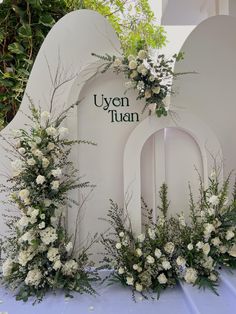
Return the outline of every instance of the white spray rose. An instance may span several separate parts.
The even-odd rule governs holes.
[[[147,56],[147,52],[144,50],[140,50],[138,53],[138,58],[141,60],[145,59]]]
[[[139,266],[136,264],[134,264],[133,267],[134,270],[138,270]]]
[[[56,136],[58,133],[57,129],[52,126],[51,126],[46,129],[46,133],[50,136]]]
[[[120,250],[122,246],[121,243],[116,243],[116,249],[119,250]]]
[[[230,249],[228,252],[229,255],[235,257],[236,257],[236,244],[234,244]]]
[[[142,284],[136,283],[135,287],[136,291],[140,292],[144,289],[143,288]]]
[[[52,190],[58,190],[60,183],[58,180],[53,181],[51,182],[51,186]]]
[[[131,70],[135,70],[137,67],[137,62],[135,60],[131,60],[129,63],[129,67]]]
[[[210,250],[210,245],[207,243],[205,243],[202,248],[202,250],[205,256],[206,255],[207,256],[209,254]]]
[[[24,189],[19,192],[19,196],[21,200],[24,200],[29,197],[30,193],[29,190],[25,189]]]
[[[22,147],[18,149],[18,152],[22,155],[24,155],[26,151],[25,148]]]
[[[32,158],[31,158],[27,160],[27,164],[30,166],[34,166],[36,163],[36,161]]]
[[[221,243],[221,241],[219,237],[216,237],[212,239],[211,242],[214,246],[219,246]]]
[[[167,283],[167,279],[164,273],[160,274],[157,278],[160,284],[166,284]]]
[[[143,255],[141,254],[143,254],[141,249],[139,248],[137,248],[136,251],[137,256],[139,256],[139,257]]]
[[[219,203],[219,197],[217,195],[212,195],[209,199],[208,201],[210,201],[208,202],[214,206],[217,206]]]
[[[235,236],[234,232],[232,230],[228,230],[225,237],[227,241],[228,240],[229,241],[230,240]]]
[[[48,159],[44,157],[43,159],[42,157],[42,165],[44,169],[46,169],[50,163]]]
[[[58,254],[59,256],[59,252],[58,248],[50,247],[47,253],[47,257],[49,261],[54,262],[56,259],[57,261],[59,257]]]
[[[190,252],[193,248],[193,245],[194,244],[190,243],[187,245],[187,248]]]
[[[48,142],[47,149],[49,151],[50,151],[54,149],[55,148],[55,144],[51,142],[49,144]]]
[[[162,266],[165,270],[169,270],[171,267],[171,265],[169,261],[164,261],[162,262]]]
[[[113,66],[116,67],[120,67],[122,64],[122,60],[120,58],[116,58],[113,63]]]
[[[148,264],[152,264],[156,261],[155,260],[151,255],[148,255],[146,259],[146,260]]]
[[[59,259],[55,261],[53,265],[53,269],[56,270],[60,269],[62,266],[62,264],[60,260]]]
[[[155,239],[155,230],[154,230],[150,228],[149,227],[148,232],[149,238],[153,240]]]
[[[118,270],[118,274],[122,275],[122,273],[123,275],[125,271],[123,267],[120,267]]]
[[[46,180],[46,178],[44,176],[40,175],[38,175],[36,179],[36,183],[39,185],[42,185]]]
[[[157,258],[160,258],[162,254],[163,253],[159,250],[161,249],[156,248],[154,254]]]
[[[186,263],[186,261],[182,256],[178,256],[178,258],[176,260],[177,265],[183,267],[184,267]]]
[[[161,90],[160,86],[156,86],[158,87],[153,87],[152,89],[153,93],[158,94],[159,94]]]
[[[172,254],[174,251],[175,247],[174,243],[170,242],[169,242],[164,246],[164,250],[169,254]]]
[[[62,173],[62,170],[60,168],[56,168],[58,169],[52,170],[52,172],[51,172],[53,176],[58,178],[61,177]]]
[[[134,281],[133,277],[127,277],[126,280],[127,285],[133,285]]]
[[[187,268],[184,278],[186,282],[190,284],[194,284],[196,282],[197,278],[197,271],[193,268]]]

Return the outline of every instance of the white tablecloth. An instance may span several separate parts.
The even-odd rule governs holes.
[[[63,293],[59,291],[56,296],[51,294],[47,295],[41,303],[33,306],[31,302],[26,303],[15,301],[14,294],[0,287],[0,312],[6,312],[9,314],[63,314],[85,314],[89,313],[100,314],[175,314],[236,314],[236,271],[231,273],[227,271],[222,271],[221,276],[221,281],[218,290],[220,297],[207,290],[204,292],[197,288],[186,285],[179,285],[175,288],[166,290],[161,296],[159,300],[141,300],[137,294],[137,304],[132,299],[130,289],[122,287],[118,284],[114,286],[98,285],[96,288],[99,296],[93,296],[74,294],[74,299],[65,299]]]

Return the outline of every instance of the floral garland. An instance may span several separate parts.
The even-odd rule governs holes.
[[[139,50],[137,56],[131,55],[127,57],[120,58],[106,54],[104,57],[93,53],[92,55],[100,59],[104,62],[104,66],[100,73],[104,73],[111,68],[116,74],[123,73],[128,80],[126,84],[127,89],[135,89],[138,93],[137,99],[145,99],[145,105],[143,111],[147,108],[149,108],[149,113],[156,113],[157,117],[167,116],[169,108],[164,102],[164,100],[168,95],[173,94],[172,87],[172,83],[173,79],[180,75],[186,74],[188,73],[173,73],[173,65],[175,61],[179,61],[183,59],[183,53],[176,54],[171,58],[167,60],[163,54],[159,55],[155,59],[150,55],[147,50]]]
[[[40,302],[48,290],[64,289],[69,296],[71,291],[94,294],[95,292],[90,283],[98,278],[97,273],[93,271],[87,271],[93,265],[88,259],[87,248],[83,248],[79,253],[75,255],[74,244],[67,233],[64,224],[64,214],[63,210],[70,202],[67,195],[68,191],[75,189],[86,188],[90,184],[79,182],[77,171],[68,159],[72,146],[81,141],[72,141],[68,139],[68,129],[60,126],[70,108],[62,112],[58,117],[53,119],[47,111],[42,111],[31,104],[32,117],[29,117],[33,123],[29,131],[22,129],[13,131],[12,156],[17,159],[12,159],[13,176],[8,180],[9,185],[2,190],[10,194],[9,205],[17,206],[20,211],[20,217],[7,216],[7,224],[10,229],[10,235],[3,239],[3,244],[2,248],[5,256],[3,260],[2,271],[3,283],[17,292],[16,299],[26,301],[32,295]],[[9,140],[5,139],[10,144]]]
[[[178,281],[182,281],[200,288],[210,288],[217,294],[216,288],[218,283],[220,266],[231,268],[236,268],[236,183],[234,189],[233,197],[230,202],[227,196],[229,184],[229,177],[220,189],[215,171],[209,180],[210,184],[208,189],[204,190],[201,181],[200,196],[198,202],[194,202],[190,188],[190,224],[186,224],[183,214],[176,217],[167,218],[169,203],[167,197],[167,185],[163,185],[160,190],[161,206],[157,208],[162,212],[154,224],[152,218],[152,212],[143,202],[148,222],[145,226],[142,234],[135,236],[132,230],[132,226],[126,227],[129,220],[125,209],[119,209],[115,203],[111,202],[111,207],[108,213],[108,221],[114,231],[104,236],[102,242],[105,248],[104,266],[114,269],[110,277],[112,283],[119,282],[132,288],[133,294],[138,290],[146,299],[148,292],[160,294],[165,288],[175,286]]]

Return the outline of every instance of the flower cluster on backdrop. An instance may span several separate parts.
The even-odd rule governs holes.
[[[71,291],[95,293],[90,282],[96,279],[96,273],[86,271],[92,264],[88,259],[87,248],[83,249],[77,254],[74,249],[75,242],[67,233],[65,226],[65,209],[69,206],[68,192],[74,189],[86,188],[90,184],[78,181],[78,173],[68,158],[72,147],[77,141],[68,140],[68,129],[60,125],[66,116],[67,109],[56,118],[51,117],[50,113],[36,108],[32,104],[31,109],[33,123],[30,128],[17,130],[13,130],[12,161],[13,176],[9,180],[9,185],[5,187],[5,192],[9,193],[10,200],[9,205],[18,207],[20,213],[19,217],[7,217],[7,224],[11,229],[10,235],[5,237],[3,243],[3,249],[4,253],[2,269],[3,282],[8,286],[17,290],[17,299],[27,301],[30,296],[35,296],[38,301],[42,299],[46,292],[50,290],[64,289],[67,294]]]
[[[168,59],[162,54],[155,57],[151,56],[148,50],[139,50],[136,56],[133,55],[125,56],[121,58],[109,55],[101,56],[93,54],[104,62],[104,66],[100,73],[104,73],[110,69],[111,69],[118,74],[123,72],[127,80],[126,85],[127,89],[135,89],[138,94],[137,99],[144,99],[145,103],[143,111],[148,108],[150,113],[156,113],[157,117],[167,116],[169,108],[165,101],[166,97],[171,94],[173,94],[172,87],[173,79],[180,75],[188,73],[173,73],[173,66],[175,61],[179,61],[183,59],[183,53],[176,54],[172,58]]]
[[[160,196],[162,203],[158,208],[161,214],[154,224],[152,212],[143,202],[146,213],[146,221],[142,234],[136,236],[133,232],[125,209],[119,209],[115,203],[111,202],[111,208],[108,213],[108,221],[113,231],[103,237],[102,242],[105,248],[104,264],[108,267],[113,268],[111,282],[120,282],[131,287],[133,292],[138,291],[146,298],[148,292],[154,292],[159,295],[165,288],[175,286],[179,280],[201,288],[211,288],[215,293],[219,277],[219,266],[225,266],[231,268],[236,268],[236,188],[231,201],[227,196],[229,181],[228,178],[220,189],[215,172],[210,179],[209,189],[204,190],[201,182],[199,201],[195,203],[190,189],[190,224],[186,223],[184,215],[180,214],[176,217],[167,217],[169,202],[167,198],[167,188],[165,184],[161,187]]]

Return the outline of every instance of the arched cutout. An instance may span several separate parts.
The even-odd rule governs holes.
[[[218,157],[221,162],[222,160],[222,153],[220,144],[217,138],[208,126],[206,125],[199,119],[190,113],[185,111],[178,111],[176,117],[174,118],[169,115],[169,117],[157,119],[156,116],[151,116],[142,121],[131,134],[126,144],[124,152],[124,193],[125,203],[128,199],[127,209],[132,222],[133,230],[137,233],[141,233],[141,180],[140,157],[143,146],[148,138],[153,134],[165,128],[178,128],[190,134],[196,142],[198,144],[201,155],[203,168],[203,181],[206,188],[207,186],[209,172],[213,169],[214,161],[211,155]],[[163,168],[160,174],[160,182],[165,182],[165,172]]]

